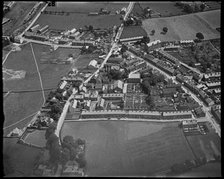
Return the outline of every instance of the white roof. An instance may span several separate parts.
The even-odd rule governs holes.
[[[136,73],[132,74],[129,74],[129,78],[141,79],[140,78],[140,73]]]
[[[155,45],[161,42],[160,40],[156,40],[154,41],[153,41],[147,44],[148,48],[149,47],[153,45]]]
[[[67,82],[68,81],[63,81],[60,86],[60,89],[62,89],[66,86]]]
[[[123,89],[123,82],[121,80],[117,80],[117,82],[116,80],[114,84],[115,86],[114,85],[115,89],[117,87],[121,89]]]
[[[90,60],[89,66],[91,66],[96,67],[97,63],[97,61],[96,60],[92,60],[91,62]]]
[[[77,107],[77,100],[74,100],[73,103],[72,107],[75,108]]]

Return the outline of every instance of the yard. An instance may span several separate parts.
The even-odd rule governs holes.
[[[29,91],[41,90],[41,86],[39,77],[32,52],[30,43],[25,44],[21,51],[13,52],[9,55],[3,66],[3,67],[7,69],[18,70],[24,70],[26,73],[25,78],[6,81],[3,81],[3,91]],[[74,54],[75,58],[79,54],[79,50],[75,49],[67,49],[59,48],[50,55],[50,46],[36,44],[32,44],[32,45],[39,69],[44,89],[56,89],[61,77],[65,75],[70,69],[72,65],[44,64],[40,63],[40,59],[44,57],[48,52],[48,58],[56,57],[60,59],[67,58],[70,53]],[[4,124],[4,128],[38,111],[44,102],[43,97],[41,91],[35,92],[11,93],[6,97],[5,97],[3,102],[5,119]],[[5,134],[6,134],[16,127],[22,128],[32,119],[29,117],[20,123],[8,128],[4,130]],[[49,94],[50,90],[45,90],[45,97]]]
[[[158,40],[158,39],[162,41],[170,41],[187,40],[196,39],[196,33],[200,32],[203,33],[205,41],[207,39],[221,38],[220,37],[220,33],[215,29],[220,26],[220,10],[215,10],[217,11],[212,11],[204,12],[193,14],[178,16],[173,17],[161,18],[148,19],[143,21],[143,27],[146,31],[151,41]],[[164,26],[168,28],[168,32],[165,34],[161,33]],[[152,30],[156,30],[154,35],[150,35]]]
[[[120,19],[121,15],[116,15],[115,12],[117,10],[121,10],[123,6],[124,7],[128,7],[128,3],[114,3],[110,2],[106,3],[107,2],[101,3],[100,2],[94,3],[61,3],[63,2],[59,3],[57,7],[47,7],[46,11],[62,11],[67,12],[70,14],[64,13],[64,15],[59,15],[41,14],[41,15],[37,20],[34,25],[36,24],[40,24],[41,26],[48,25],[50,29],[63,30],[70,30],[74,28],[78,29],[79,28],[84,28],[86,24],[86,26],[91,25],[95,28],[109,28],[114,26],[115,25],[117,26],[121,24],[121,20]],[[110,15],[88,16],[89,11],[90,12],[97,12],[102,8],[106,9],[112,13]]]
[[[67,135],[71,135],[75,138],[84,138],[87,142],[86,154],[87,162],[87,176],[149,176],[168,169],[175,163],[183,162],[187,159],[193,159],[194,157],[187,143],[183,134],[182,129],[178,128],[178,122],[168,123],[142,122],[118,121],[99,121],[83,122],[65,122],[61,132],[61,136],[62,138]]]

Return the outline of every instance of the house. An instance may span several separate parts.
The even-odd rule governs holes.
[[[211,106],[214,105],[214,101],[210,98],[206,98],[204,101],[207,106]]]
[[[217,123],[221,124],[221,108],[217,106],[212,106],[211,108],[211,112],[217,122]]]
[[[122,93],[111,93],[109,94],[103,94],[102,97],[103,98],[106,100],[123,100],[124,96],[124,94]]]
[[[121,80],[118,80],[114,82],[114,86],[113,89],[115,93],[122,93],[123,92],[123,88],[124,84]]]
[[[127,81],[129,83],[140,83],[141,82],[140,73],[135,73],[133,74],[129,74]]]
[[[100,110],[104,110],[106,106],[106,102],[105,99],[101,98],[98,103],[97,108]]]
[[[205,117],[206,115],[204,111],[203,111],[201,107],[199,107],[194,110],[194,111],[197,117]]]
[[[88,66],[91,67],[97,68],[97,61],[95,60],[91,60]]]
[[[199,127],[197,121],[198,120],[183,120],[182,123],[183,128],[198,128]]]

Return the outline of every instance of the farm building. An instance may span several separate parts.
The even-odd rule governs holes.
[[[91,67],[97,68],[97,61],[95,60],[91,60],[88,66],[93,66]]]

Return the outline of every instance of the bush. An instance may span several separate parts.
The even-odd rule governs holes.
[[[168,29],[167,27],[163,27],[163,32],[167,33]]]
[[[204,35],[200,32],[198,32],[197,34],[196,32],[196,36],[199,40],[203,40],[204,39]]]

